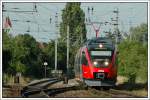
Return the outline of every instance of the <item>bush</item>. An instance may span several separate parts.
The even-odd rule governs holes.
[[[148,50],[147,45],[143,45],[141,42],[135,41],[130,41],[130,42],[127,40],[124,41],[118,46],[119,50],[120,54],[119,52],[118,58],[119,62],[118,63],[119,68],[117,69],[119,69],[118,74],[121,75],[125,76],[129,78],[129,82],[133,83],[137,80],[135,79],[139,79],[143,82],[147,82],[148,80],[148,70],[147,72],[148,68]]]

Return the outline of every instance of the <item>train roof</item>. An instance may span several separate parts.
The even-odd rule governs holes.
[[[87,43],[90,44],[105,43],[104,44],[108,43],[106,44],[113,44],[112,40],[110,38],[104,37],[96,37],[98,38],[93,38],[88,40]]]
[[[88,41],[84,44],[89,48],[93,48],[98,46],[96,45],[103,44],[106,48],[115,49],[115,45],[111,39],[107,37],[96,37],[98,38],[94,38],[87,40]]]

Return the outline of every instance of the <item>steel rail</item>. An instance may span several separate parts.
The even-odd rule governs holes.
[[[46,89],[46,87],[55,83],[59,81],[61,81],[55,78],[52,78],[52,79],[41,81],[31,84],[29,84],[29,85],[24,87],[21,92],[21,96],[24,97],[28,97],[29,95],[36,94]]]

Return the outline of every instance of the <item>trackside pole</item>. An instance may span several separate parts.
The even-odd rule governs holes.
[[[67,25],[67,63],[66,61],[67,69],[67,73],[65,74],[67,74],[64,79],[64,80],[67,85],[68,81],[68,75],[69,71],[68,73],[69,69],[69,25]]]

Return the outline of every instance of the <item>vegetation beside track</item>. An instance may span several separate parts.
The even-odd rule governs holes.
[[[118,49],[119,49],[118,62],[118,74],[124,76],[128,78],[128,82],[133,84],[138,83],[148,83],[148,28],[147,24],[140,24],[142,25],[130,29],[131,36],[124,40],[120,43]]]

